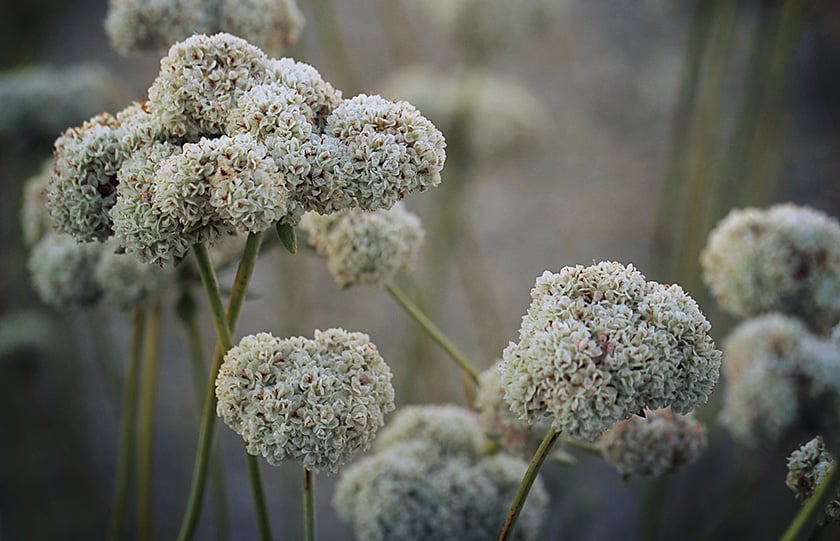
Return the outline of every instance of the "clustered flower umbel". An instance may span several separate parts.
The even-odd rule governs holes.
[[[672,471],[682,466],[695,462],[707,445],[705,427],[691,415],[681,415],[674,413],[668,408],[646,412],[644,417],[634,416],[629,419],[619,422],[602,435],[599,443],[605,460],[617,469],[621,475],[658,476]]]
[[[603,262],[590,266],[563,267],[558,274],[547,271],[538,278],[531,292],[532,302],[522,321],[518,341],[504,349],[502,385],[505,389],[505,399],[514,413],[527,423],[549,421],[556,430],[566,437],[592,440],[615,423],[647,409],[657,409],[670,406],[676,413],[686,413],[707,400],[719,376],[721,354],[709,335],[710,325],[694,300],[677,285],[665,285],[649,281],[631,265],[626,266],[615,262]]]
[[[241,435],[250,454],[262,456],[274,466],[287,459],[297,460],[306,468],[316,472],[322,469],[334,472],[357,453],[369,447],[386,414],[394,409],[394,394],[390,369],[366,334],[338,329],[315,331],[314,339],[299,337],[279,339],[266,332],[247,336],[226,354],[216,381],[217,413],[234,431]]]
[[[346,469],[338,481],[333,502],[340,517],[351,525],[358,541],[424,541],[430,539],[478,541],[495,538],[502,525],[508,507],[516,492],[527,465],[521,460],[503,453],[484,454],[489,442],[484,437],[475,414],[455,406],[412,406],[401,409],[382,432],[376,443],[376,452]],[[516,540],[536,540],[547,510],[548,497],[542,481],[538,476],[523,510]]]
[[[244,38],[272,54],[279,54],[297,42],[304,24],[304,19],[295,0],[110,0],[104,28],[114,48],[121,53],[126,54],[150,51],[163,51],[176,42],[198,33],[227,32]]]
[[[313,213],[305,214],[299,226],[308,233],[308,241],[327,261],[328,269],[339,287],[343,289],[353,285],[370,285],[383,286],[399,272],[413,267],[425,233],[417,216],[405,210],[400,202],[390,209],[374,211],[349,210],[324,216]]]
[[[840,391],[840,349],[835,345],[812,334],[800,320],[780,314],[768,314],[744,322],[734,329],[724,343],[724,375],[726,384],[720,420],[736,439],[745,443],[756,443],[762,440],[776,440],[797,418],[807,403],[826,391]]]
[[[736,316],[747,317],[769,312],[780,312],[800,317],[814,330],[821,333],[826,332],[840,320],[840,224],[834,219],[816,210],[791,204],[783,204],[764,209],[751,208],[733,211],[715,227],[701,256],[704,279],[722,308]]]
[[[828,474],[830,469],[835,462],[835,458],[826,448],[822,436],[817,436],[792,453],[787,462],[788,472],[786,479],[786,484],[795,494],[797,499],[803,503],[812,496]],[[835,498],[831,499],[824,510],[824,516],[820,517],[819,522],[824,523],[826,518],[832,521],[840,521],[840,491],[836,492]]]
[[[113,235],[125,250],[145,261],[164,263],[183,257],[192,245],[239,233],[260,232],[277,221],[294,226],[306,210],[324,214],[352,208],[371,210],[388,209],[407,194],[438,185],[445,157],[443,135],[410,104],[362,94],[346,100],[310,66],[285,57],[276,61],[240,38],[227,34],[193,36],[172,46],[144,104],[133,104],[114,116],[104,113],[78,127],[69,129],[56,141],[55,166],[49,186],[47,204],[58,228],[82,241],[103,240]]]

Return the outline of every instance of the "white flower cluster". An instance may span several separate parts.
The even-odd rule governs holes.
[[[145,304],[159,298],[174,281],[174,269],[143,262],[136,258],[127,254],[117,252],[118,244],[112,240],[104,244],[100,258],[95,270],[95,278],[101,289],[103,296],[102,300],[107,304],[126,310]]]
[[[327,213],[350,208],[369,210],[387,209],[409,193],[438,185],[445,157],[443,136],[407,102],[390,102],[378,96],[361,95],[347,101],[310,66],[289,59],[271,60],[259,49],[232,35],[220,34],[211,36],[197,35],[171,47],[149,92],[149,103],[131,105],[114,117],[103,113],[80,127],[70,129],[56,141],[56,162],[46,201],[58,229],[84,241],[105,239],[113,234],[126,251],[145,261],[164,263],[183,257],[193,243],[214,241],[231,234],[262,231],[277,221],[295,225],[306,210]]]
[[[415,406],[401,409],[377,441],[377,452],[344,470],[337,485],[333,503],[341,518],[352,525],[356,538],[360,541],[424,541],[430,539],[476,541],[496,538],[501,528],[506,511],[516,492],[527,466],[523,461],[505,454],[481,455],[486,444],[474,413],[452,406]],[[548,497],[541,479],[537,478],[523,510],[516,539],[524,541],[537,539],[548,506]]]
[[[304,19],[294,0],[173,0],[110,0],[108,12],[105,21],[105,29],[113,47],[122,54],[165,50],[174,43],[197,33],[227,32],[247,39],[273,54],[280,54],[295,43],[299,37],[304,24]]]
[[[565,267],[557,274],[547,271],[537,279],[531,292],[532,302],[522,321],[518,343],[512,343],[504,350],[502,384],[505,389],[505,399],[514,413],[527,423],[549,421],[563,436],[592,440],[615,423],[643,410],[670,407],[678,413],[686,413],[707,400],[719,376],[721,356],[709,335],[710,325],[694,301],[678,286],[649,282],[633,267],[614,262],[604,262],[588,267]]]
[[[644,417],[634,416],[618,423],[601,436],[600,445],[605,460],[617,469],[621,475],[659,476],[696,461],[707,445],[705,426],[690,415],[679,415],[666,408],[647,412]]]
[[[383,285],[390,281],[399,271],[412,269],[424,236],[424,232],[416,215],[405,210],[399,202],[392,209],[369,212],[357,210],[349,210],[325,216],[309,213],[301,220],[300,227],[308,233],[308,242],[315,247],[319,254],[326,257],[329,271],[341,289],[354,285]]]
[[[279,339],[266,332],[247,336],[226,354],[216,381],[217,414],[242,437],[250,454],[263,456],[273,466],[288,458],[300,461],[305,468],[316,471],[323,468],[335,472],[356,453],[369,447],[386,414],[394,409],[394,394],[391,371],[366,334],[348,332],[341,329],[315,331],[314,339],[299,337]]]
[[[795,494],[797,499],[803,503],[812,496],[828,474],[829,470],[835,462],[834,456],[826,449],[825,444],[821,436],[817,436],[792,453],[787,462],[788,472],[786,479],[786,484]],[[840,491],[838,491],[834,499],[830,500],[824,511],[824,516],[819,518],[819,522],[823,523],[825,518],[834,521],[840,521]]]
[[[25,181],[22,192],[21,211],[21,227],[24,246],[30,247],[45,235],[53,229],[52,221],[46,207],[47,190],[53,167],[53,160],[48,160],[43,163],[39,172]]]
[[[746,443],[754,443],[762,439],[776,440],[793,423],[808,400],[815,398],[824,391],[840,392],[840,348],[833,344],[814,335],[797,319],[779,314],[768,314],[744,322],[734,329],[724,344],[724,375],[725,381],[724,402],[719,419],[735,438]]]
[[[785,203],[764,210],[751,208],[733,211],[715,227],[701,256],[704,279],[722,308],[736,316],[747,317],[769,312],[780,312],[801,317],[814,331],[825,332],[840,321],[840,223],[817,210]]]

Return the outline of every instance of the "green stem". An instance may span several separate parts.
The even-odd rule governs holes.
[[[648,481],[645,493],[639,536],[639,541],[656,541],[659,537],[659,529],[667,502],[666,497],[670,476],[663,475]]]
[[[304,468],[303,498],[304,516],[304,537],[305,541],[315,541],[316,537],[316,523],[315,514],[314,491],[314,477],[312,473],[309,469]]]
[[[143,352],[143,367],[140,385],[140,396],[138,426],[137,465],[138,485],[137,508],[137,539],[150,541],[153,537],[153,456],[155,392],[157,380],[161,324],[161,305],[158,301],[148,314],[147,330]]]
[[[205,245],[195,245],[194,250],[205,290],[214,316],[218,338],[205,393],[199,437],[190,493],[178,540],[185,541],[192,539],[195,534],[201,509],[215,429],[216,409],[215,380],[222,363],[224,355],[233,345],[231,328],[236,326],[258,255],[262,237],[262,233],[252,233],[248,237],[243,255],[238,267],[228,304],[226,318],[222,310],[222,318],[216,317],[222,303],[216,276]]]
[[[541,467],[560,435],[554,428],[550,428],[534,455],[527,469],[518,489],[514,499],[510,507],[500,534],[499,541],[505,541],[512,538],[516,522],[522,510],[532,486],[535,481]]]
[[[386,290],[394,299],[425,331],[449,356],[461,369],[470,379],[474,384],[478,384],[479,372],[475,367],[466,357],[444,334],[405,294],[398,286],[391,282],[385,285]]]
[[[246,455],[250,480],[251,480],[252,494],[255,504],[255,508],[258,528],[261,539],[270,541],[272,539],[264,488],[260,471],[259,463],[257,458],[246,451]]]
[[[808,539],[819,514],[824,512],[829,501],[836,496],[838,481],[840,481],[840,469],[836,461],[831,467],[823,482],[795,518],[783,535],[780,541],[804,541]]]
[[[124,385],[122,405],[123,411],[120,432],[120,439],[116,470],[116,476],[111,515],[110,518],[108,540],[116,541],[124,537],[124,528],[128,497],[128,491],[133,454],[135,446],[138,384],[145,330],[145,310],[137,308],[133,316],[133,330],[128,371]]]

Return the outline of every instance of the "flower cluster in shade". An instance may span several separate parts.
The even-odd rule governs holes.
[[[502,384],[505,390],[505,399],[514,413],[527,423],[547,421],[563,436],[591,441],[614,424],[646,409],[657,409],[670,406],[676,413],[686,413],[707,400],[719,376],[721,354],[709,335],[710,325],[694,300],[677,285],[664,285],[648,280],[631,265],[626,266],[615,262],[602,262],[591,266],[564,267],[559,273],[546,272],[538,278],[531,292],[532,302],[522,320],[518,342],[510,343],[503,353]]]
[[[104,113],[64,133],[55,143],[55,163],[46,201],[56,227],[82,241],[101,240],[114,236],[123,249],[145,261],[164,263],[182,258],[194,243],[215,241],[228,235],[259,232],[277,222],[295,225],[306,210],[324,214],[352,208],[371,210],[388,209],[407,194],[438,185],[445,157],[443,135],[410,104],[362,94],[346,100],[310,66],[288,58],[272,59],[242,39],[226,34],[196,35],[171,47],[149,92],[149,101],[130,105],[115,116]]]
[[[547,140],[551,114],[542,100],[516,79],[476,69],[460,73],[441,71],[429,66],[413,66],[394,71],[382,85],[382,93],[387,97],[402,97],[416,106],[438,126],[449,134],[457,117],[467,125],[463,135],[469,152],[483,158],[494,158],[506,155],[531,152]]]
[[[75,124],[95,113],[108,107],[114,84],[103,67],[95,64],[77,64],[63,67],[37,66],[0,73],[0,136],[23,136],[51,139],[68,125]]]
[[[279,339],[266,332],[247,336],[226,354],[216,380],[217,412],[224,422],[242,437],[250,454],[263,456],[272,466],[291,458],[314,472],[324,469],[334,473],[358,452],[366,450],[371,444],[387,413],[394,409],[394,390],[391,383],[392,373],[375,346],[366,334],[338,329],[315,331],[314,339],[299,337]]]
[[[795,494],[797,499],[803,503],[811,497],[827,476],[831,467],[836,463],[835,458],[826,448],[822,436],[817,436],[792,453],[787,462],[788,471],[785,483]],[[831,521],[840,521],[840,490],[838,490],[834,498],[830,500],[818,522],[823,523],[827,519]]]
[[[779,312],[799,317],[817,332],[825,332],[840,321],[840,222],[812,208],[783,204],[764,209],[751,208],[733,211],[715,227],[701,256],[704,279],[721,307],[737,317],[749,317],[768,312]]]
[[[705,426],[690,415],[681,415],[674,413],[668,408],[658,410],[645,412],[645,417],[635,416],[617,423],[602,435],[599,443],[604,459],[618,470],[621,475],[659,476],[696,461],[707,445]]]
[[[724,400],[719,419],[736,439],[745,443],[756,443],[763,440],[776,440],[788,427],[792,426],[808,406],[826,391],[840,392],[840,347],[811,333],[800,320],[780,314],[768,314],[744,322],[734,329],[724,343]]]
[[[165,51],[169,46],[194,34],[225,32],[242,37],[272,54],[279,54],[296,43],[304,25],[304,19],[295,0],[182,0],[110,0],[108,12],[105,21],[105,29],[113,47],[122,54]]]
[[[522,460],[503,453],[484,454],[489,442],[484,438],[476,414],[455,406],[412,406],[401,409],[382,432],[376,443],[376,452],[346,469],[338,481],[333,502],[340,517],[352,526],[356,539],[360,541],[424,541],[430,539],[456,539],[467,541],[493,539],[501,528],[507,509],[515,494],[527,466]],[[538,476],[523,510],[515,538],[523,541],[539,539],[539,531],[547,511],[548,499],[542,480]]]
[[[413,266],[424,237],[424,232],[417,216],[405,210],[402,204],[398,203],[388,210],[364,211],[354,209],[326,215],[311,213],[304,216],[299,226],[308,233],[308,241],[321,255],[326,257],[328,269],[341,289],[354,285],[371,285],[382,286],[391,280],[398,272],[410,270]]]

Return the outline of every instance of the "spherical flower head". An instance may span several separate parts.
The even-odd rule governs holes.
[[[23,188],[21,210],[21,224],[23,241],[26,246],[31,246],[53,229],[53,225],[46,204],[48,187],[53,168],[53,160],[49,159],[43,163],[39,172],[25,182]]]
[[[82,308],[93,304],[101,297],[101,289],[95,275],[95,271],[102,251],[102,243],[79,243],[70,236],[57,233],[49,233],[33,246],[28,262],[28,268],[34,288],[43,302],[57,308]]]
[[[440,173],[445,161],[445,141],[440,131],[408,102],[391,102],[377,95],[360,94],[337,107],[327,120],[325,134],[336,138],[341,142],[338,172],[343,178],[346,193],[355,200],[357,206],[365,210],[387,209],[411,192],[423,191],[440,183]]]
[[[149,107],[156,119],[169,131],[176,135],[189,137],[217,135],[223,133],[226,118],[240,97],[251,88],[265,80],[268,58],[260,49],[235,36],[221,33],[210,36],[199,34],[172,45],[167,56],[162,59],[160,72],[149,90]]]
[[[304,26],[304,20],[303,16],[294,0],[222,0],[220,10],[220,30],[238,36],[242,36],[271,54],[279,54],[296,43]]]
[[[315,471],[323,468],[335,472],[356,453],[369,447],[386,414],[394,409],[394,394],[391,371],[367,335],[336,329],[315,332],[314,339],[299,337],[280,339],[266,333],[248,336],[226,354],[216,382],[217,412],[230,427],[243,437],[249,453],[263,456],[273,466],[290,458],[301,462],[305,468]]]
[[[447,456],[461,455],[476,457],[487,445],[487,441],[482,431],[475,412],[453,405],[423,405],[402,407],[394,416],[385,429],[383,429],[376,442],[376,451],[380,452],[400,443],[413,442],[433,443],[436,452]]]
[[[95,275],[103,294],[103,301],[124,310],[128,310],[149,304],[161,296],[168,286],[172,284],[174,277],[173,267],[161,267],[161,266],[143,262],[132,255],[118,252],[119,245],[115,240],[109,240],[102,249],[101,257],[95,270]]]
[[[690,415],[679,415],[666,408],[645,413],[645,417],[634,416],[615,425],[602,435],[600,444],[605,460],[617,469],[622,476],[638,475],[656,477],[685,465],[695,462],[705,448],[707,444],[705,426]]]
[[[124,55],[149,51],[163,51],[175,42],[187,38],[193,34],[210,32],[213,27],[213,20],[203,0],[110,0],[104,26],[113,48]]]
[[[786,484],[795,494],[797,499],[803,503],[811,497],[822,483],[835,463],[835,458],[826,448],[822,436],[817,436],[792,453],[787,462],[788,472],[786,479]],[[824,511],[824,515],[817,521],[822,524],[827,519],[833,521],[840,521],[840,491],[837,491],[834,499],[830,500]]]
[[[315,247],[319,254],[326,257],[329,270],[339,287],[343,289],[353,285],[367,285],[384,286],[401,270],[410,270],[413,266],[423,240],[424,232],[417,216],[405,210],[401,203],[388,210],[367,212],[354,209],[330,215],[307,214],[301,222],[301,228],[307,232],[309,243]]]
[[[705,281],[722,308],[736,316],[745,317],[776,311],[800,317],[817,332],[826,332],[840,320],[840,223],[817,210],[790,204],[783,204],[764,209],[735,210],[715,227],[701,256]]]
[[[504,350],[502,383],[510,409],[525,422],[534,423],[545,420],[566,437],[592,440],[615,423],[643,410],[670,407],[678,413],[685,413],[707,400],[719,375],[721,356],[709,335],[710,325],[694,301],[678,286],[647,282],[644,276],[632,267],[613,262],[604,262],[588,267],[565,267],[557,274],[547,271],[537,279],[531,294],[532,302],[522,321],[518,343],[512,343]]]
[[[271,82],[285,87],[295,91],[302,96],[312,114],[310,118],[319,132],[325,127],[327,118],[342,102],[342,93],[324,80],[316,68],[306,63],[298,62],[291,58],[281,58],[268,61],[268,77],[266,82]]]

